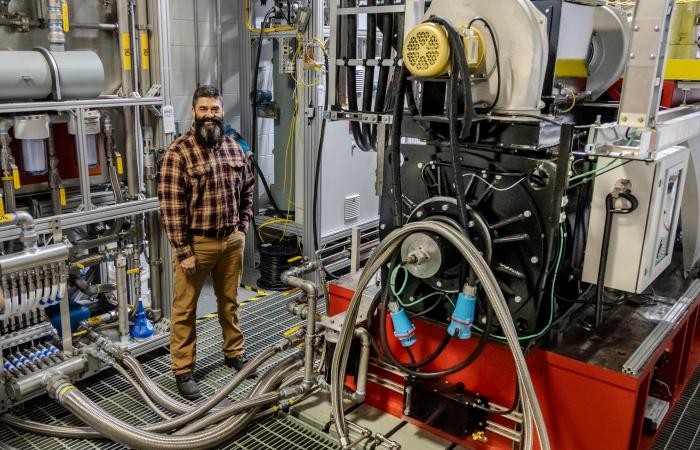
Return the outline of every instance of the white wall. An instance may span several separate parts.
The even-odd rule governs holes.
[[[180,133],[186,132],[191,125],[191,99],[196,86],[195,65],[195,56],[199,55],[200,73],[200,83],[217,85],[216,18],[216,0],[198,0],[199,12],[199,46],[195,49],[194,28],[194,0],[170,0],[170,26],[172,102],[175,109],[176,123]],[[241,40],[246,34],[241,32],[238,25],[241,16],[244,12],[244,0],[221,0],[223,93],[225,121],[240,131],[240,101],[248,101],[248,93],[240,93],[240,71],[245,69],[240,66],[240,50],[242,45],[252,45]],[[258,156],[259,164],[270,183],[274,182],[274,167],[272,155],[273,135],[273,119],[258,119]],[[258,84],[259,89],[272,90],[272,62],[272,41],[266,41],[261,56],[260,72]],[[264,13],[256,10],[254,14],[260,22]],[[259,2],[251,0],[255,5]]]
[[[186,132],[191,125],[191,102],[193,93],[196,86],[195,57],[199,56],[200,76],[200,83],[217,85],[216,19],[215,0],[198,0],[199,38],[199,46],[195,48],[194,25],[194,0],[170,0],[170,27],[172,102],[175,109],[176,121],[180,133]],[[238,1],[221,0],[221,15],[223,40],[222,55],[223,94],[225,117],[225,121],[238,129],[240,125],[240,98],[239,75],[240,71],[238,15],[243,13],[242,3]]]

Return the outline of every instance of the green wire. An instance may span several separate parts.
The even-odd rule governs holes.
[[[617,161],[615,160],[617,159],[612,159],[606,166],[599,168],[594,169],[584,173],[580,174],[574,176],[569,179],[570,182],[584,177],[592,174],[596,174],[597,172],[602,171],[610,166]]]
[[[441,294],[451,303],[453,307],[455,306],[454,302],[446,292],[440,290],[436,291],[410,302],[406,303],[401,299],[401,295],[404,291],[407,285],[409,275],[408,271],[403,264],[399,264],[391,271],[390,278],[390,289],[392,294],[399,304],[404,308],[412,307],[436,295]],[[404,274],[403,282],[398,292],[396,289],[396,280],[399,270],[403,270]]]
[[[452,305],[454,308],[454,303],[452,299],[443,291],[436,291],[407,303],[403,302],[400,297],[396,297],[398,302],[402,307],[406,308],[414,306],[421,303],[426,300],[437,295],[443,295]]]
[[[550,329],[553,323],[555,303],[555,293],[556,281],[558,274],[560,265],[564,250],[566,236],[563,224],[560,224],[559,231],[559,247],[550,294],[550,315],[548,324],[539,332],[535,334],[524,336],[519,336],[517,340],[527,340],[540,337]],[[507,340],[504,336],[497,335],[492,332],[491,336],[498,340]],[[476,326],[472,326],[478,331],[483,333],[483,330]]]

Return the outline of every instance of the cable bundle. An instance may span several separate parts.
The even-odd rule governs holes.
[[[259,268],[261,276],[258,282],[259,287],[263,289],[282,290],[288,288],[281,280],[281,274],[292,266],[294,262],[298,261],[300,254],[299,248],[283,243],[268,243],[260,245],[260,266]]]

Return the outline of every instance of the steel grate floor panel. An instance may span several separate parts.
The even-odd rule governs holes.
[[[669,419],[660,433],[655,443],[654,450],[700,450],[700,368],[698,368],[690,381],[687,385],[680,399],[674,408]]]
[[[252,425],[234,441],[219,448],[224,449],[285,449],[296,450],[341,448],[334,440],[292,417],[281,417]],[[287,312],[286,305],[291,296],[286,293],[277,293],[246,304],[241,310],[241,324],[246,340],[246,350],[249,356],[254,356],[267,347],[279,341],[283,333],[301,323]],[[113,369],[107,369],[98,376],[75,384],[85,395],[111,414],[132,425],[143,425],[159,421],[158,416],[145,406],[142,400],[125,379]],[[207,316],[197,326],[197,364],[195,375],[204,396],[209,396],[228,382],[234,372],[223,365],[221,330],[215,316]],[[122,445],[106,440],[61,439],[41,436],[21,431],[0,423],[0,442],[18,449],[112,450],[123,449]],[[16,412],[26,418],[48,424],[82,426],[81,422],[56,402],[46,395],[34,400],[21,411]],[[165,391],[186,402],[178,396],[175,381],[170,371],[170,360],[168,350],[161,347],[139,358],[149,376]],[[254,386],[255,380],[245,380],[229,397],[230,401],[241,398]],[[286,355],[279,355],[266,362],[260,370],[264,371]],[[319,307],[322,312],[325,306],[320,301]]]

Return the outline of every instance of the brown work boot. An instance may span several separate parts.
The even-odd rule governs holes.
[[[175,375],[176,383],[178,391],[183,398],[190,400],[195,400],[201,397],[200,390],[191,373],[184,373],[186,374]]]
[[[235,369],[237,372],[242,370],[249,361],[245,354],[243,354],[236,357],[232,357],[224,356],[224,362],[227,367]],[[256,378],[258,372],[254,371],[246,378]]]

